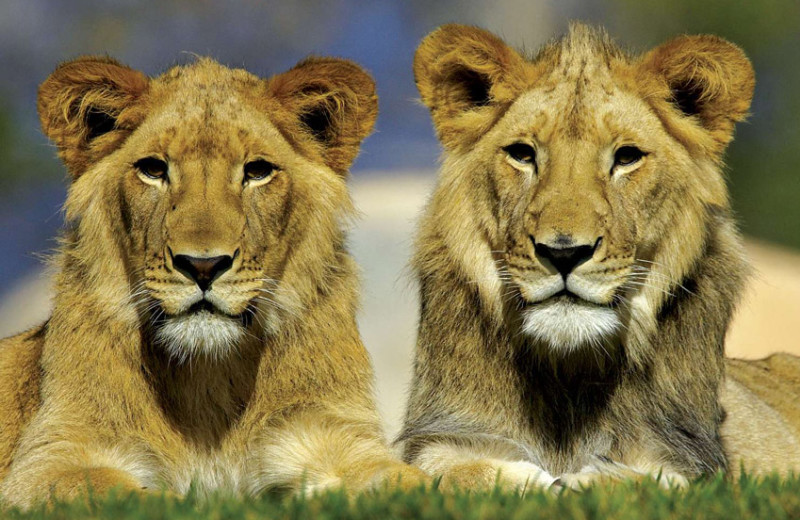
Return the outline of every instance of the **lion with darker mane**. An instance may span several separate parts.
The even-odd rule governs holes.
[[[455,485],[473,487],[501,483],[514,487],[560,484],[573,486],[601,479],[661,475],[665,482],[679,483],[701,474],[738,469],[785,472],[800,468],[800,360],[782,354],[755,363],[724,359],[724,336],[748,274],[748,264],[733,220],[721,160],[737,123],[747,115],[754,87],[753,68],[740,48],[716,36],[681,36],[637,57],[622,52],[603,32],[575,23],[568,34],[528,59],[484,29],[457,25],[443,26],[425,38],[417,51],[414,66],[417,85],[445,151],[438,184],[420,222],[413,265],[420,285],[421,311],[413,381],[402,440],[406,460]]]

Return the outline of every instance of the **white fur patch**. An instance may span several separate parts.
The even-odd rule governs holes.
[[[525,461],[497,461],[497,465],[499,476],[521,490],[525,490],[535,488],[542,488],[546,489],[553,485],[557,479],[535,464]]]
[[[183,361],[196,355],[206,355],[218,358],[225,356],[236,346],[246,332],[244,326],[236,319],[205,311],[169,318],[157,328],[156,339],[169,353],[177,359]]]
[[[539,341],[547,344],[555,350],[569,351],[584,347],[601,345],[605,339],[617,332],[621,325],[619,317],[613,309],[585,302],[560,300],[548,301],[537,304],[523,311],[523,333]]]
[[[323,493],[328,490],[335,489],[342,486],[343,482],[340,477],[330,476],[326,479],[315,483],[309,483],[303,482],[302,494],[307,497],[312,497],[315,495]]]

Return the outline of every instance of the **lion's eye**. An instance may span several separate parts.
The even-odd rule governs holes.
[[[154,180],[165,179],[167,178],[168,166],[165,161],[152,157],[148,157],[139,160],[134,163],[134,167],[142,174],[146,177]]]
[[[641,160],[646,154],[641,150],[634,146],[623,146],[616,151],[614,157],[614,166],[629,166],[634,164]]]
[[[244,164],[244,181],[256,181],[265,179],[272,175],[277,168],[274,164],[262,159],[258,159]]]
[[[524,143],[515,143],[503,148],[510,158],[524,165],[532,165],[535,160],[535,151],[532,146]]]

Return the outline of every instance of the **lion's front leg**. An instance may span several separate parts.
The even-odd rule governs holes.
[[[52,500],[70,500],[90,493],[101,496],[114,489],[124,493],[133,492],[141,493],[157,490],[120,465],[116,464],[102,453],[88,446],[68,445],[60,442],[25,454],[14,461],[8,474],[0,487],[0,495],[7,504],[25,508],[30,507],[40,502]]]
[[[377,423],[364,422],[307,412],[279,426],[267,430],[257,444],[256,456],[252,458],[248,472],[250,480],[250,493],[255,494],[270,488],[281,488],[310,495],[328,489],[343,488],[350,492],[356,492],[384,485],[412,488],[432,481],[419,469],[403,463],[392,456],[382,437]]]
[[[511,452],[503,445],[488,445],[483,442],[477,445],[452,441],[435,441],[424,446],[414,458],[414,463],[434,477],[441,477],[441,484],[444,488],[471,489],[487,489],[496,486],[517,491],[524,491],[528,489],[550,489],[558,480],[539,466],[531,462],[520,459],[519,455]]]

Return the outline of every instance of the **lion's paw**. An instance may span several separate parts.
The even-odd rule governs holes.
[[[540,467],[532,463],[524,461],[516,461],[514,462],[504,462],[499,469],[499,476],[500,484],[506,487],[513,487],[521,491],[534,488],[550,489],[559,480]]]
[[[682,475],[674,472],[661,472],[655,473],[638,470],[621,464],[613,463],[607,463],[600,467],[589,465],[574,473],[569,473],[559,476],[557,485],[573,490],[578,491],[597,484],[604,485],[612,484],[628,480],[641,481],[650,479],[655,480],[663,489],[682,488],[688,486],[688,479]]]

